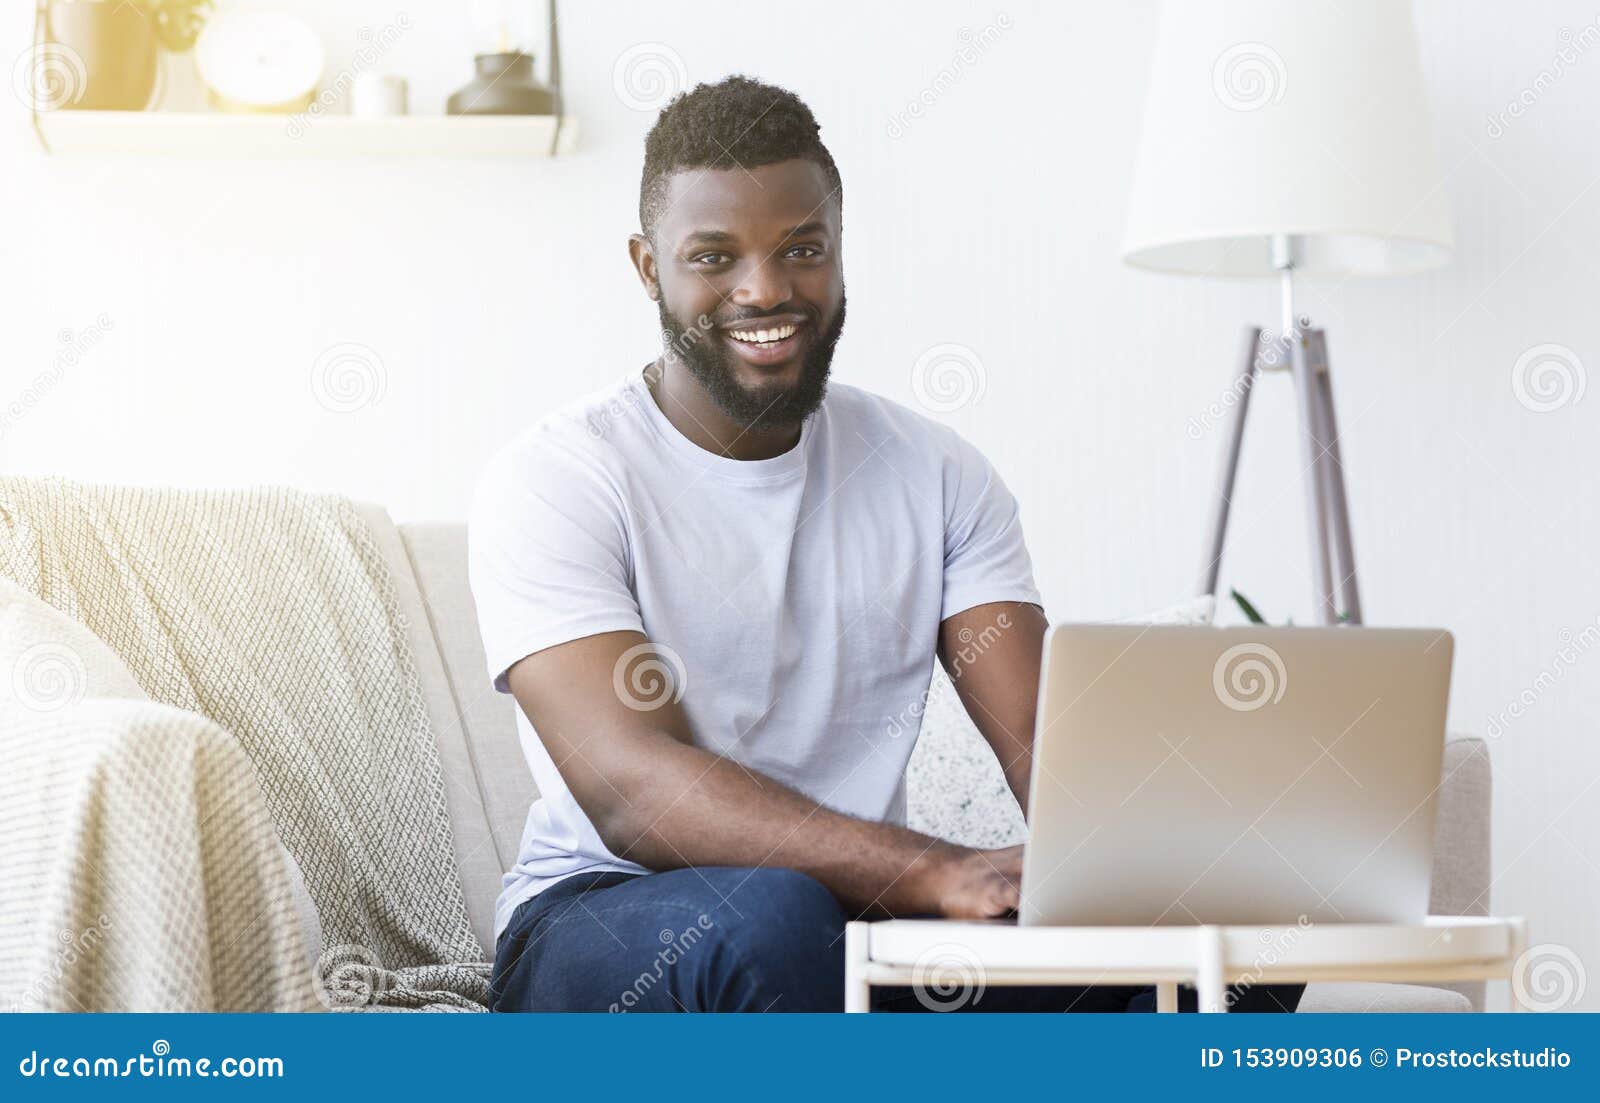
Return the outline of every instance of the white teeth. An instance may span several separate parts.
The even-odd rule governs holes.
[[[753,331],[730,331],[730,336],[737,340],[748,343],[770,343],[786,339],[796,331],[796,326],[791,324],[782,326],[775,329],[765,329]]]

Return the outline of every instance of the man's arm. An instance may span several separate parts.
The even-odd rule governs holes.
[[[509,669],[508,683],[569,788],[610,851],[655,870],[707,865],[788,867],[804,872],[824,883],[850,910],[979,918],[1001,915],[1016,906],[1022,847],[987,852],[956,846],[901,827],[843,816],[730,759],[692,745],[687,719],[669,693],[659,706],[642,710],[619,698],[613,675],[646,638],[637,632],[608,632],[552,647],[523,658]]]
[[[982,604],[951,616],[941,623],[938,654],[970,717],[998,757],[1011,790],[1026,815],[1043,643],[1048,623],[1042,609],[1032,604],[1012,602]]]

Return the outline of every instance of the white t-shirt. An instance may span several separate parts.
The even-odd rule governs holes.
[[[678,693],[696,744],[778,780],[834,810],[875,821],[904,821],[904,775],[933,673],[940,621],[975,605],[998,601],[1039,602],[1014,500],[990,464],[954,431],[873,394],[835,382],[791,450],[774,458],[743,462],[706,451],[677,432],[637,374],[543,420],[495,455],[479,480],[469,522],[470,579],[494,687],[507,693],[506,670],[525,656],[582,637],[619,630],[639,631],[662,650],[671,674],[636,666],[616,673],[612,686],[642,708]],[[519,904],[557,881],[580,872],[645,870],[608,852],[520,708],[520,741],[539,791],[495,909],[497,937]]]

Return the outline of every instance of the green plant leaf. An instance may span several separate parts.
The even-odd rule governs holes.
[[[1231,595],[1249,622],[1253,624],[1265,624],[1265,620],[1250,601],[1236,589],[1230,589]]]

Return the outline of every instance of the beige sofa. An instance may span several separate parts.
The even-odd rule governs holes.
[[[493,909],[502,873],[515,861],[525,814],[536,793],[518,745],[513,700],[490,687],[466,573],[466,533],[460,524],[413,523],[396,526],[381,507],[361,506],[392,569],[445,774],[457,856],[472,926],[485,948],[493,947]],[[969,724],[948,703],[930,705],[909,777],[912,826],[972,845],[1003,845],[1017,840],[1022,824],[993,759]],[[1490,769],[1485,743],[1475,738],[1452,738],[1446,749],[1430,907],[1435,914],[1485,914],[1488,902]],[[1482,985],[1461,985],[1458,990],[1403,985],[1319,984],[1308,988],[1301,1011],[1465,1011],[1482,1005]]]

